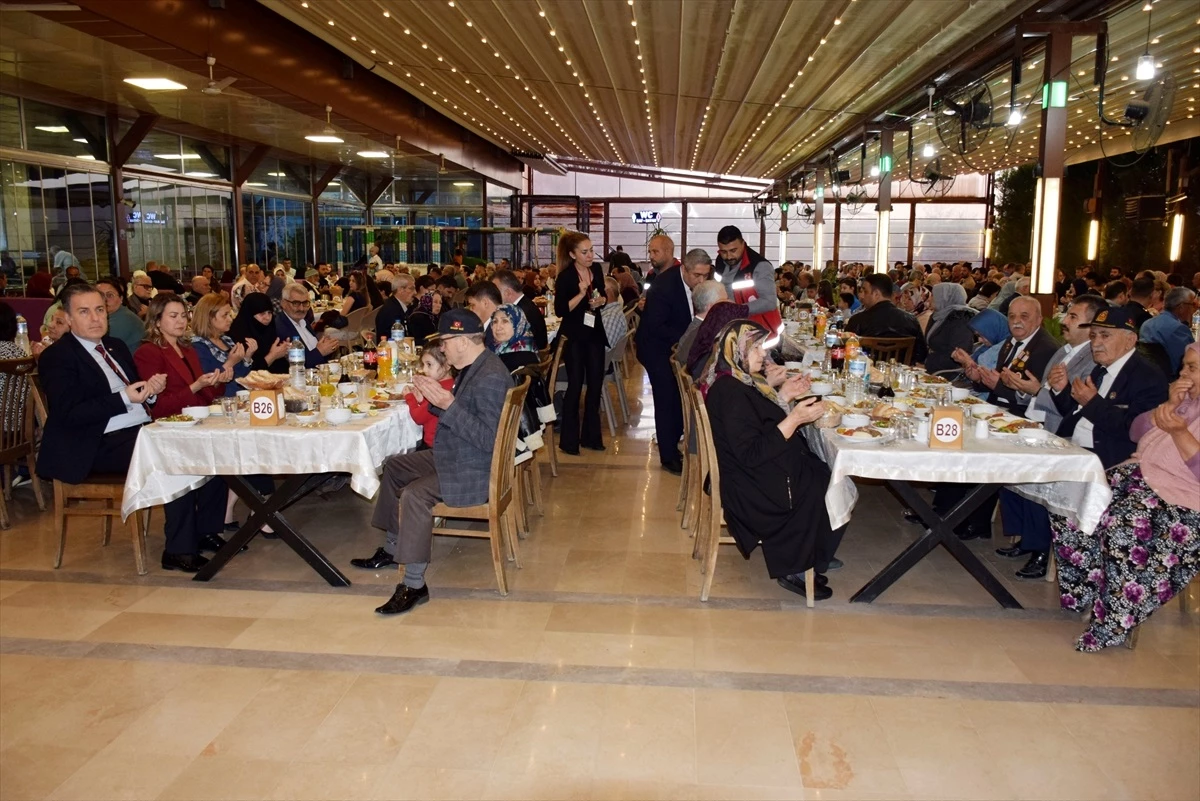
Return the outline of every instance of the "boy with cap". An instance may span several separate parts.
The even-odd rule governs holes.
[[[478,317],[467,309],[452,309],[440,315],[438,337],[449,363],[459,371],[452,390],[447,390],[431,377],[414,376],[414,393],[430,402],[430,409],[440,417],[433,449],[390,456],[384,466],[382,485],[371,525],[386,532],[385,544],[371,558],[350,560],[353,566],[373,570],[405,565],[404,577],[389,600],[375,611],[384,615],[401,614],[430,599],[424,576],[430,560],[432,541],[432,507],[441,500],[451,506],[471,506],[487,502],[492,449],[507,391],[512,385],[511,375],[498,357],[484,346],[484,329]]]

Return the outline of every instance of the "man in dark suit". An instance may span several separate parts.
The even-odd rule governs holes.
[[[141,427],[151,421],[150,406],[167,386],[166,374],[156,374],[143,381],[127,346],[120,340],[106,335],[108,315],[104,297],[88,284],[66,286],[60,298],[71,330],[43,352],[39,361],[39,372],[46,394],[48,414],[37,464],[38,474],[72,484],[82,483],[90,476],[98,474],[126,474]],[[165,541],[162,568],[194,573],[208,561],[198,554],[204,541],[217,535],[224,515],[225,483],[211,480],[206,485],[166,504]]]
[[[689,252],[680,266],[661,273],[646,294],[646,303],[636,335],[637,357],[645,368],[650,381],[654,400],[656,435],[661,465],[668,472],[677,475],[682,474],[682,459],[678,446],[683,430],[682,407],[677,384],[670,363],[670,351],[687,329],[693,317],[691,290],[710,277],[713,269],[711,259],[705,251],[697,249]]]
[[[500,292],[503,303],[515,305],[520,308],[530,325],[538,351],[548,347],[548,337],[544,315],[530,297],[524,293],[524,288],[520,279],[511,270],[498,270],[493,276],[493,282]]]
[[[1043,376],[1050,360],[1058,350],[1058,344],[1042,329],[1042,314],[1040,305],[1036,299],[1028,296],[1018,296],[1011,303],[1008,312],[1010,336],[1001,347],[996,369],[986,368],[969,361],[964,366],[964,371],[979,387],[988,389],[988,401],[1016,415],[1024,416],[1030,399],[1017,388],[1002,381],[1002,374]],[[956,529],[959,539],[991,538],[991,518],[997,501],[994,495],[977,507]],[[937,486],[933,509],[940,514],[946,514],[972,489],[972,485],[945,483]]]
[[[850,317],[846,324],[846,330],[860,337],[914,337],[914,362],[924,362],[928,352],[924,335],[916,318],[911,314],[895,306],[892,302],[894,283],[886,274],[872,273],[863,278],[858,296],[864,308]]]
[[[414,376],[414,389],[418,399],[427,399],[439,420],[433,449],[388,457],[372,524],[386,532],[385,544],[370,558],[350,560],[353,567],[377,570],[405,564],[404,577],[389,600],[375,611],[384,615],[401,614],[430,599],[424,578],[432,548],[432,507],[440,501],[456,507],[487,503],[492,452],[507,391],[512,387],[510,373],[498,357],[484,346],[484,329],[477,315],[466,309],[444,311],[439,320],[439,340],[450,364],[459,371],[452,390],[446,390],[436,380],[423,376]]]
[[[276,333],[280,339],[288,343],[299,336],[305,347],[305,368],[316,367],[327,362],[331,355],[337,352],[339,345],[338,340],[325,336],[319,337],[311,329],[309,319],[312,303],[307,290],[300,283],[292,282],[285,286],[282,293],[281,304],[284,314],[275,316]],[[285,359],[279,359],[270,366],[271,372],[286,373],[290,367]]]
[[[402,327],[407,328],[407,318],[409,311],[414,308],[415,286],[414,280],[410,275],[401,273],[394,277],[392,289],[392,295],[381,305],[376,317],[375,327],[377,339],[391,336],[391,331],[395,322],[399,321]]]

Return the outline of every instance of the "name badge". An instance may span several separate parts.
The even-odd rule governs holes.
[[[596,323],[596,317],[594,313],[590,312],[586,312],[583,319],[584,325],[589,328],[594,328]]]

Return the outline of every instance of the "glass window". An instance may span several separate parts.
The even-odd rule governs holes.
[[[19,102],[15,96],[0,95],[0,146],[18,149],[22,149]]]
[[[184,175],[188,177],[228,181],[231,177],[229,169],[228,149],[222,146],[202,142],[186,138],[181,138],[181,152]]]
[[[40,152],[99,161],[107,161],[107,150],[104,120],[100,117],[24,99],[22,103],[25,140],[25,149]]]
[[[285,162],[272,158],[265,158],[252,173],[243,188],[250,191],[265,189],[310,197],[312,181],[311,169],[306,166]]]
[[[200,169],[201,157],[195,153],[183,154],[180,136],[160,131],[151,131],[139,144],[126,164],[127,167],[167,174],[181,175],[185,170]]]

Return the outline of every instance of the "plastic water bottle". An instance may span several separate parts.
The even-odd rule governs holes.
[[[391,342],[398,343],[406,337],[406,333],[403,325],[401,321],[398,319],[393,322],[391,327],[390,338]]]
[[[550,291],[546,293],[546,298],[547,302],[546,307],[547,312],[546,317],[551,318],[555,317],[554,292]]]
[[[299,390],[304,390],[306,385],[305,360],[305,349],[301,339],[297,337],[291,341],[288,351],[289,379],[292,387]]]
[[[1194,340],[1200,343],[1200,309],[1199,309],[1193,313],[1191,320],[1191,328]],[[19,321],[22,318],[18,318]]]
[[[392,356],[387,337],[382,337],[379,342],[376,352],[376,363],[377,379],[381,381],[390,380],[393,374],[392,367]]]
[[[28,331],[28,325],[26,319],[21,315],[17,315],[16,319],[17,333],[14,341],[17,347],[28,357],[32,355]]]

